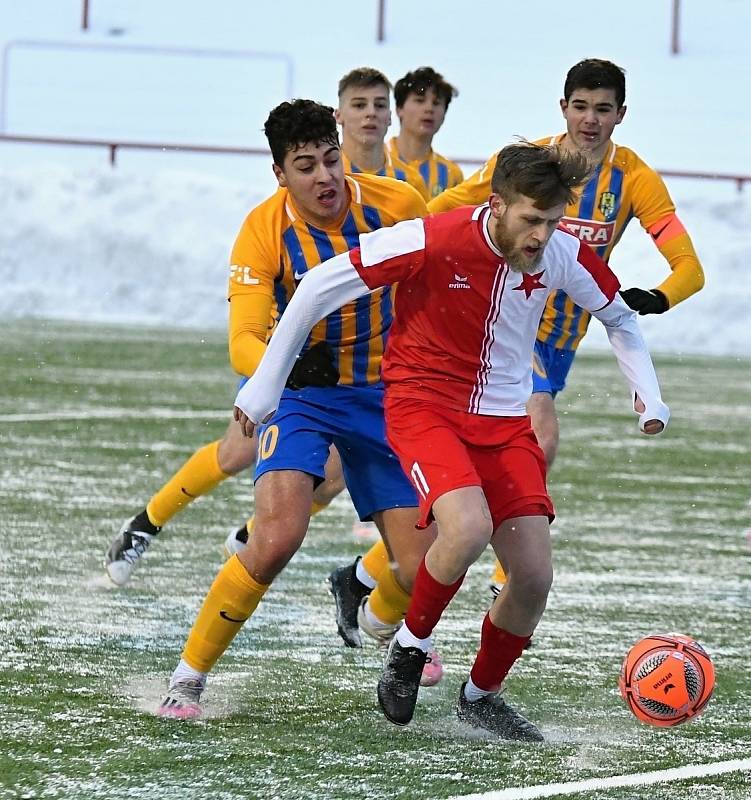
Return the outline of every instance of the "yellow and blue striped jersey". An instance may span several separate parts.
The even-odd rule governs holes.
[[[286,188],[279,188],[276,193],[254,209],[245,220],[232,250],[228,296],[230,304],[230,354],[232,365],[239,374],[251,375],[257,367],[271,332],[269,322],[275,305],[281,315],[304,274],[332,257],[358,246],[360,234],[392,225],[402,220],[425,216],[427,212],[424,200],[407,183],[387,178],[362,174],[344,177],[350,200],[343,217],[327,228],[316,227],[303,218]],[[393,315],[393,288],[386,287],[346,305],[328,316],[313,328],[305,347],[325,340],[332,349],[340,375],[340,385],[366,386],[380,381],[380,365]]]
[[[429,198],[427,188],[419,172],[411,165],[392,155],[384,144],[384,166],[379,170],[374,172],[361,169],[342,151],[341,155],[345,173],[354,175],[367,174],[393,178],[407,183],[418,191],[423,199],[427,202]]]
[[[391,157],[409,165],[419,173],[425,185],[428,198],[436,197],[446,190],[460,184],[464,179],[463,173],[459,165],[432,150],[426,159],[418,159],[411,161],[407,161],[400,156],[398,149],[397,138],[393,137],[389,140],[388,149]]]
[[[607,262],[630,221],[636,217],[652,238],[671,268],[671,273],[657,288],[665,294],[671,307],[700,289],[703,284],[703,272],[689,236],[675,215],[675,206],[661,177],[630,149],[611,142],[610,147],[575,201],[567,206],[561,224],[592,247]],[[576,304],[563,292],[557,291],[550,294],[538,332],[538,340],[560,349],[575,350],[588,329],[590,314]],[[428,204],[430,213],[436,213],[463,205],[478,205],[487,201],[491,190],[491,178],[497,159],[497,152],[476,172],[460,185],[446,191]],[[565,134],[537,140],[535,144],[558,144]]]

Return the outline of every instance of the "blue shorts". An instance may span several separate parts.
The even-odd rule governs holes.
[[[533,358],[533,384],[532,393],[549,393],[554,397],[565,387],[566,379],[573,362],[576,351],[556,348],[549,344],[536,340]]]
[[[374,512],[401,507],[418,507],[415,491],[403,472],[398,459],[386,441],[383,405],[384,389],[381,383],[368,387],[339,386],[326,388],[308,387],[295,391],[285,388],[276,412],[269,422],[258,427],[258,453],[255,471],[256,482],[266,472],[282,470],[298,470],[309,474],[319,481],[324,479],[324,469],[331,443],[335,445],[341,458],[345,482],[360,520],[369,520]]]

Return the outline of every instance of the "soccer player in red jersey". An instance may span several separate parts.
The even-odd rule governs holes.
[[[388,439],[419,494],[421,527],[436,519],[438,532],[418,569],[404,624],[391,642],[378,688],[378,700],[388,720],[405,726],[413,715],[430,635],[471,565],[490,543],[508,572],[508,584],[484,617],[478,654],[459,696],[457,712],[461,720],[505,738],[540,742],[542,733],[498,695],[502,683],[529,640],[544,611],[553,576],[549,527],[554,510],[546,488],[544,458],[524,409],[532,388],[531,361],[537,329],[549,293],[561,289],[605,324],[617,361],[630,387],[641,430],[649,435],[661,432],[670,417],[634,313],[620,297],[618,279],[590,247],[558,225],[575,189],[587,180],[589,167],[585,156],[525,142],[504,147],[495,169],[489,203],[403,223],[360,237],[360,247],[329,261],[300,284],[255,375],[237,395],[235,416],[247,435],[275,410],[291,363],[313,324],[332,309],[389,283],[398,283],[398,312],[382,363]]]

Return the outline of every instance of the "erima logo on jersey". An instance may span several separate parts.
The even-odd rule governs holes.
[[[252,277],[251,268],[248,266],[230,265],[231,278],[234,282],[246,285],[256,285],[260,284],[260,279]]]
[[[454,276],[454,282],[448,284],[448,288],[459,289],[469,289],[471,288],[468,281],[468,277],[463,277],[455,273]]]
[[[585,242],[594,246],[604,246],[608,245],[612,242],[615,228],[615,222],[601,222],[576,218],[564,217],[561,221],[561,226],[577,237],[581,241]]]

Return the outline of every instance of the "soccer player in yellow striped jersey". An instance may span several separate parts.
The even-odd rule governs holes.
[[[689,236],[677,215],[675,206],[661,177],[630,149],[616,144],[611,139],[612,132],[626,115],[624,71],[611,62],[588,58],[572,67],[567,76],[560,105],[567,124],[567,133],[537,141],[540,145],[555,142],[567,149],[587,152],[597,167],[575,203],[568,206],[562,224],[593,248],[607,261],[631,219],[635,217],[649,234],[670,266],[670,274],[652,290],[626,289],[622,293],[627,303],[641,314],[662,313],[701,289],[704,282],[703,271]],[[562,293],[556,291],[549,299],[538,333],[538,344],[544,345],[549,358],[535,360],[536,372],[552,370],[556,373],[550,386],[536,381],[536,393],[547,394],[550,400],[563,388],[571,359],[587,329],[589,315]],[[495,153],[484,166],[464,182],[429,202],[428,211],[435,213],[462,205],[484,203],[489,195],[490,180],[496,160]],[[546,407],[536,427],[550,466],[554,458],[558,439],[558,429],[553,406],[543,400]],[[531,411],[538,399],[533,394]]]
[[[244,623],[252,615],[270,584],[298,549],[307,531],[315,482],[324,479],[324,466],[332,443],[338,447],[350,496],[362,519],[374,519],[398,566],[380,578],[377,586],[396,600],[401,615],[406,610],[421,543],[416,547],[417,498],[385,438],[380,363],[391,321],[392,289],[387,287],[330,313],[310,334],[303,353],[318,352],[329,363],[316,371],[320,381],[309,381],[300,389],[288,383],[277,412],[258,431],[258,457],[255,474],[255,524],[246,546],[225,563],[207,594],[158,712],[162,716],[188,718],[200,715],[200,697],[207,675]],[[358,245],[358,235],[426,214],[426,205],[418,193],[404,182],[368,175],[344,176],[333,110],[308,100],[297,100],[274,108],[265,125],[280,189],[248,215],[233,247],[228,294],[230,305],[230,358],[237,372],[252,374],[265,350],[269,315],[275,302],[281,314],[299,282],[324,260]],[[410,563],[410,575],[401,565]]]
[[[351,71],[341,78],[338,89],[339,102],[336,112],[336,118],[342,129],[341,151],[345,174],[363,173],[392,178],[408,183],[416,189],[427,202],[429,196],[427,188],[418,170],[392,154],[384,144],[386,132],[391,123],[390,95],[391,84],[383,73],[370,67],[361,67]]]
[[[611,62],[598,59],[586,59],[573,66],[568,72],[560,105],[566,124],[566,133],[536,142],[540,144],[555,142],[570,150],[579,150],[588,154],[596,168],[576,201],[568,206],[562,223],[607,261],[631,219],[636,218],[651,237],[670,267],[670,273],[653,289],[630,288],[622,291],[625,302],[641,315],[663,313],[701,289],[704,283],[703,270],[690,238],[676,213],[675,206],[661,177],[630,149],[616,144],[611,139],[614,128],[622,121],[626,112],[624,70]],[[587,329],[590,316],[562,292],[554,292],[549,299],[539,328],[533,367],[533,391],[528,406],[534,429],[550,468],[557,452],[560,432],[553,399],[563,388],[577,348]],[[466,204],[480,204],[487,200],[497,153],[483,167],[462,183],[431,201],[428,209],[435,213]],[[497,569],[493,582],[496,588],[503,582],[503,570]]]
[[[230,304],[230,356],[234,368],[242,374],[250,375],[265,347],[265,333],[271,310],[275,302],[281,315],[297,285],[307,272],[324,261],[357,246],[359,234],[392,225],[397,221],[422,216],[426,213],[425,204],[413,189],[391,179],[364,174],[344,175],[344,192],[348,197],[344,212],[331,219],[314,217],[306,207],[300,208],[286,186],[287,176],[279,170],[280,187],[274,195],[252,211],[245,220],[233,250],[229,296]],[[308,346],[325,341],[331,349],[341,385],[369,386],[380,382],[380,363],[392,317],[393,291],[388,288],[370,295],[363,303],[353,303],[331,314],[313,329]],[[324,187],[315,199],[327,208],[343,200],[333,187]],[[299,154],[295,159],[304,165],[310,158]],[[341,164],[337,147],[334,157]]]
[[[222,438],[199,448],[152,496],[144,509],[125,522],[112,541],[105,556],[105,567],[110,578],[118,585],[125,585],[144,553],[171,518],[197,498],[209,492],[225,479],[246,469],[255,462],[255,446],[237,433],[237,426],[231,422]],[[362,67],[345,75],[340,82],[339,89],[344,137],[343,148],[354,154],[355,164],[342,154],[345,172],[366,172],[395,178],[413,185],[427,200],[427,190],[418,172],[408,165],[400,163],[386,152],[383,140],[390,121],[390,82],[380,71]],[[333,448],[326,481],[316,488],[313,509],[317,512],[324,508],[344,486],[336,452]],[[251,375],[259,351],[257,343],[241,354],[234,365],[240,374]],[[230,553],[244,545],[252,520],[227,538],[226,547]],[[382,552],[378,556],[365,559],[374,568],[384,560]],[[242,336],[242,329],[233,333],[233,337]],[[259,333],[260,326],[253,331]]]
[[[400,134],[390,139],[388,145],[391,156],[407,163],[418,171],[424,182],[429,197],[435,197],[444,191],[462,182],[463,174],[459,165],[432,150],[432,140],[442,126],[451,100],[458,94],[456,89],[431,67],[421,67],[406,74],[395,83],[394,90],[396,112],[400,122]]]

